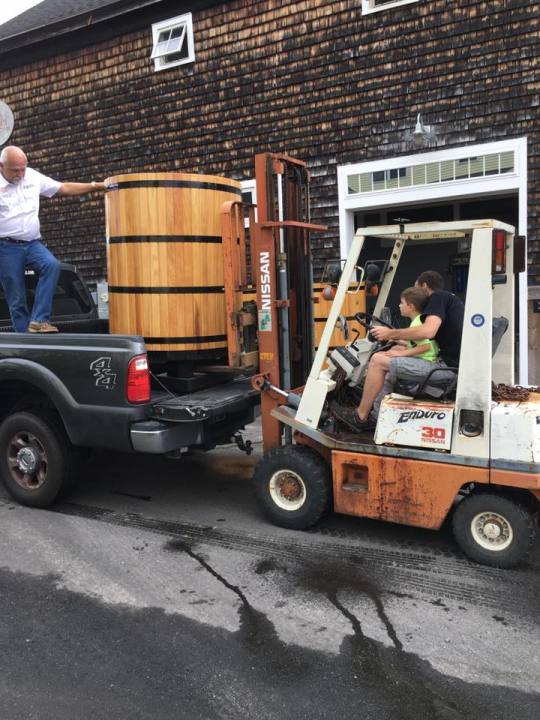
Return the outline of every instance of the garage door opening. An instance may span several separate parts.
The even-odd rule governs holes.
[[[518,222],[518,198],[516,194],[505,196],[462,200],[453,202],[424,205],[397,206],[378,210],[361,211],[354,213],[354,229],[361,227],[394,224],[399,220],[413,223],[433,221],[445,222],[459,220],[491,218],[516,226]],[[432,244],[408,242],[404,250],[388,302],[395,323],[398,327],[404,323],[397,310],[401,290],[412,285],[419,273],[425,270],[435,270],[441,274],[445,281],[445,288],[464,298],[467,286],[468,270],[468,245],[461,240],[433,241]],[[392,247],[391,241],[375,238],[367,238],[362,255],[361,264],[368,260],[389,258]]]

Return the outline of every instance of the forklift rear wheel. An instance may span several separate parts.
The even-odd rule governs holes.
[[[319,454],[309,448],[296,445],[289,445],[269,451],[263,456],[256,469],[254,477],[256,495],[263,512],[272,522],[283,527],[298,529],[305,529],[311,527],[331,508],[331,478],[329,466]]]
[[[45,507],[69,492],[75,484],[75,468],[76,454],[56,414],[45,411],[39,411],[39,415],[32,412],[18,412],[7,417],[0,427],[0,476],[9,494],[20,504],[35,507]]]
[[[464,553],[472,559],[480,563],[502,568],[511,568],[524,559],[534,543],[536,532],[535,515],[523,504],[514,499],[493,493],[481,492],[464,498],[455,509],[453,517],[453,529],[456,540]]]

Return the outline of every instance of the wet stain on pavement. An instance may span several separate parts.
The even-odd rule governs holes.
[[[412,600],[416,599],[415,596],[409,593],[400,592],[392,590],[386,590],[386,594],[396,597],[400,599],[408,599]]]
[[[434,606],[442,608],[445,612],[450,612],[450,608],[439,598],[438,599],[430,601],[430,604]]]
[[[147,542],[143,542],[139,545],[133,545],[132,548],[136,551],[140,552],[145,550],[145,549],[149,547],[148,543]]]
[[[370,579],[352,571],[350,565],[333,562],[331,566],[306,562],[288,569],[287,583],[293,582],[311,593],[319,592],[350,622],[352,633],[343,639],[339,658],[332,667],[334,676],[338,666],[354,688],[356,682],[363,687],[362,701],[364,710],[384,696],[385,712],[373,717],[406,720],[471,720],[482,712],[482,686],[446,677],[437,671],[426,661],[406,651],[384,607],[382,589]],[[237,640],[253,655],[252,662],[260,662],[263,658],[276,683],[282,683],[292,678],[301,685],[314,671],[313,652],[281,641],[271,620],[251,605],[243,591],[228,581],[210,565],[204,557],[183,541],[171,540],[165,546],[165,550],[186,552],[240,600],[239,610],[240,630],[235,634]],[[366,635],[361,620],[347,605],[347,592],[361,595],[371,601],[391,643],[390,648]],[[279,578],[279,563],[269,558],[264,558],[255,566],[261,575],[272,571]],[[497,688],[496,692],[507,693],[506,689]]]
[[[383,591],[370,579],[351,569],[350,565],[341,565],[335,562],[330,566],[306,562],[304,565],[291,567],[289,579],[309,593],[321,593],[350,623],[352,634],[344,638],[340,653],[342,662],[351,668],[355,679],[360,679],[371,686],[385,687],[390,700],[400,709],[399,718],[410,720],[426,717],[432,720],[462,720],[470,717],[468,705],[456,699],[453,693],[443,694],[439,688],[441,675],[434,670],[429,663],[406,651],[387,613],[382,599]],[[371,601],[378,617],[391,643],[390,648],[372,639],[364,632],[361,619],[348,607],[346,597],[351,594],[364,597]],[[276,568],[277,564],[272,565],[271,560],[267,559],[264,566]]]
[[[266,559],[262,559],[255,564],[254,569],[255,574],[261,575],[265,575],[270,572],[275,571],[280,567],[275,560]]]
[[[253,607],[240,587],[232,584],[216,571],[202,555],[194,550],[190,544],[180,540],[172,540],[165,544],[164,549],[169,552],[184,552],[197,562],[219,582],[238,597],[240,603],[238,609],[240,628],[237,634],[240,641],[253,651],[257,652],[262,649],[266,652],[270,651],[268,657],[268,661],[276,678],[282,677],[283,673],[288,677],[292,671],[298,676],[303,676],[306,671],[305,663],[297,659],[292,647],[280,639],[273,624],[266,615]],[[275,662],[271,658],[276,658]]]

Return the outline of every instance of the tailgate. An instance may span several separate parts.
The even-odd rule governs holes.
[[[217,421],[244,411],[260,403],[260,393],[252,387],[250,379],[240,379],[183,395],[175,396],[171,393],[161,392],[153,394],[152,418],[173,422],[198,422],[202,420]]]

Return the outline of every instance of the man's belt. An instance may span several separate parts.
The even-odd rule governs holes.
[[[1,240],[16,244],[24,244],[22,245],[28,244],[29,241],[8,237],[0,237],[0,241]]]

